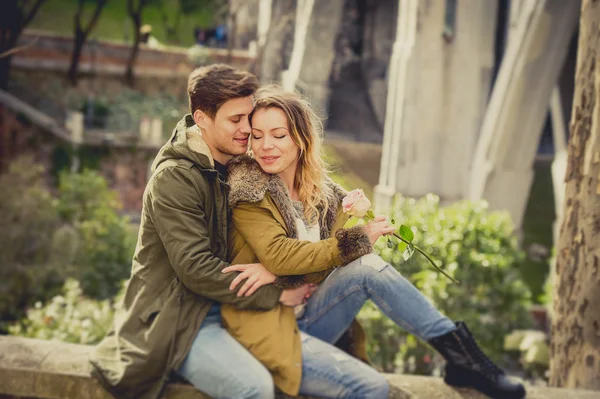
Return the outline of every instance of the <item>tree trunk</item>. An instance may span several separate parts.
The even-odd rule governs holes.
[[[135,29],[134,34],[134,41],[131,53],[128,61],[126,73],[125,77],[126,81],[129,86],[133,87],[135,82],[134,72],[134,68],[139,50],[140,43],[140,39],[141,19],[139,18],[134,20],[134,25]]]
[[[557,249],[557,256],[551,350],[551,368],[550,384],[554,386],[600,390],[600,50],[600,0],[583,0],[581,15],[576,78],[568,156],[564,218]]]
[[[78,75],[78,67],[83,47],[89,35],[95,26],[103,9],[107,2],[107,0],[97,0],[95,10],[86,28],[82,28],[82,16],[84,5],[84,1],[80,0],[78,9],[76,13],[74,22],[75,26],[74,33],[73,49],[72,53],[71,64],[67,74],[69,80],[73,86],[77,85]]]
[[[9,89],[8,88],[8,84],[9,80],[11,63],[12,59],[12,56],[6,56],[0,59],[0,89],[5,90]]]
[[[86,37],[81,30],[77,30],[74,35],[73,48],[71,59],[71,63],[68,71],[67,76],[72,85],[75,86],[77,85],[78,75],[78,70],[79,62],[83,49],[86,39]]]
[[[0,54],[4,54],[0,59],[0,88],[4,90],[7,89],[9,80],[12,55],[10,51],[14,49],[23,30],[31,21],[34,18],[42,4],[48,0],[38,0],[27,10],[25,5],[31,5],[19,2],[19,0],[2,0],[2,18],[0,18]],[[7,56],[6,52],[9,52]]]
[[[0,89],[7,90],[9,81],[11,64],[13,54],[7,53],[15,48],[21,32],[17,27],[10,29],[0,30],[1,34],[0,39],[0,54],[5,54],[0,60]]]
[[[8,85],[10,74],[11,63],[13,55],[9,54],[3,56],[0,60],[0,89],[5,90],[8,88]],[[6,31],[8,32],[3,32],[2,39],[0,43],[0,53],[3,54],[15,48],[20,32],[16,33]]]

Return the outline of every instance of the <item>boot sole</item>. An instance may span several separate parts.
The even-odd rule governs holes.
[[[471,388],[491,397],[493,399],[520,399],[525,398],[526,394],[525,392],[512,392],[508,393],[492,389],[488,386],[482,383],[481,378],[479,375],[467,369],[458,369],[454,367],[446,367],[446,374],[444,378],[445,383],[451,386],[465,388]]]

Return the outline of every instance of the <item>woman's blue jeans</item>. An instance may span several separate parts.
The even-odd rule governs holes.
[[[300,329],[308,334],[330,343],[336,342],[350,325],[367,300],[372,300],[381,311],[399,326],[423,340],[427,340],[455,330],[455,324],[436,309],[427,298],[397,271],[375,254],[368,254],[345,266],[335,269],[323,282],[308,301],[302,316],[298,321]]]

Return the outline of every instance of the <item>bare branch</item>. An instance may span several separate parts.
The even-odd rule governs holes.
[[[97,2],[95,10],[91,20],[90,21],[84,33],[86,37],[88,36],[97,23],[98,20],[103,8],[106,4],[108,0],[97,0]]]
[[[77,10],[74,17],[75,28],[77,32],[81,31],[81,15],[83,11],[84,1],[85,0],[79,0]]]
[[[11,56],[19,52],[23,51],[32,46],[38,41],[38,38],[35,38],[32,42],[28,43],[28,44],[13,48],[4,52],[0,54],[0,59],[6,57]]]
[[[42,4],[46,2],[48,0],[37,0],[36,2],[24,20],[22,26],[23,27],[27,26],[35,16]]]

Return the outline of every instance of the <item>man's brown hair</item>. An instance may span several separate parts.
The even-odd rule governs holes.
[[[190,75],[188,81],[188,90],[190,110],[193,114],[197,108],[213,119],[220,108],[224,103],[232,99],[250,96],[255,93],[259,86],[258,79],[251,73],[237,69],[225,64],[214,64],[208,66],[197,68]]]

